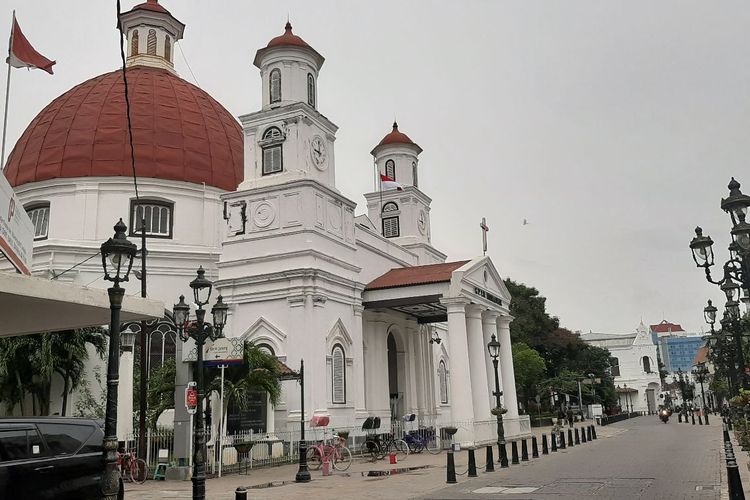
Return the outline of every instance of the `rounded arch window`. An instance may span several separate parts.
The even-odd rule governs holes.
[[[275,356],[275,353],[273,347],[266,343],[260,343],[262,344],[257,344],[256,348],[260,351],[266,354],[273,356]]]
[[[643,369],[645,373],[650,373],[652,372],[651,368],[651,364],[650,360],[648,356],[644,356],[643,355],[642,360]]]
[[[383,212],[395,212],[399,211],[399,209],[398,205],[394,202],[387,202],[383,207]]]
[[[283,171],[283,151],[282,146],[283,136],[281,130],[276,127],[271,127],[265,131],[263,135],[262,158],[262,175],[267,175],[277,173]]]
[[[165,35],[165,41],[164,56],[166,60],[171,62],[171,39],[169,35]]]
[[[272,103],[281,102],[281,74],[280,69],[276,68],[271,71],[269,76],[269,80],[270,102]]]
[[[413,186],[418,188],[418,174],[417,163],[412,161]]]
[[[440,390],[440,401],[443,405],[448,403],[448,394],[447,371],[445,361],[441,360],[438,366],[439,392]]]
[[[387,202],[382,209],[382,233],[385,238],[394,238],[400,236],[400,225],[398,213],[399,209],[398,205],[393,202]]]
[[[308,100],[308,104],[314,108],[315,108],[316,104],[316,100],[315,83],[314,76],[310,73],[308,73],[307,78],[307,86]]]
[[[139,33],[137,29],[133,31],[133,33],[131,37],[131,56],[135,56],[138,55],[139,51]]]
[[[332,350],[332,355],[331,370],[332,374],[331,378],[332,382],[332,402],[338,404],[342,404],[346,403],[346,384],[345,361],[345,355],[343,347],[339,344],[336,344]]]
[[[157,40],[156,39],[156,29],[149,29],[147,37],[147,55],[156,55]]]
[[[390,179],[395,181],[396,180],[395,171],[395,162],[391,159],[390,159],[386,161],[385,166],[385,175],[390,178]]]

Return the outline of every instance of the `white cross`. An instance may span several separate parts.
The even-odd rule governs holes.
[[[489,230],[489,228],[486,223],[486,220],[483,216],[480,226],[483,232],[483,255],[486,255],[487,249],[487,233]]]

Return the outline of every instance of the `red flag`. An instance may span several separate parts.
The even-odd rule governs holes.
[[[18,23],[14,15],[10,44],[9,56],[7,61],[12,67],[19,68],[27,67],[28,68],[36,68],[41,69],[53,75],[52,67],[57,61],[51,61],[42,55],[34,49],[22,32]]]
[[[395,189],[400,191],[404,190],[403,189],[402,185],[398,183],[393,179],[383,174],[380,174],[381,185],[383,189],[390,190]]]

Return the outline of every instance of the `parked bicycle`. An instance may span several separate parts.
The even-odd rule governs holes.
[[[117,459],[116,464],[123,480],[129,480],[137,484],[143,484],[146,480],[148,473],[148,468],[145,461],[136,457],[133,453],[124,452],[126,453],[117,453]]]
[[[434,427],[424,427],[420,426],[418,430],[408,430],[402,439],[408,444],[410,453],[420,453],[426,449],[430,454],[439,454],[441,451],[441,443],[437,436],[436,431]],[[405,423],[414,422],[417,416],[413,413],[402,418]]]
[[[329,461],[336,470],[343,471],[348,470],[352,462],[352,455],[348,447],[346,447],[346,442],[348,438],[348,432],[339,432],[333,444],[329,444],[324,435],[324,440],[310,446],[307,451],[307,458],[308,468],[312,470],[319,470],[325,460]]]

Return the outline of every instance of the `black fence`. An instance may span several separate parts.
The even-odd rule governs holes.
[[[609,416],[604,415],[600,417],[600,425],[605,426],[617,422],[640,416],[644,414],[644,412],[632,412],[628,413],[622,413],[617,415]]]

